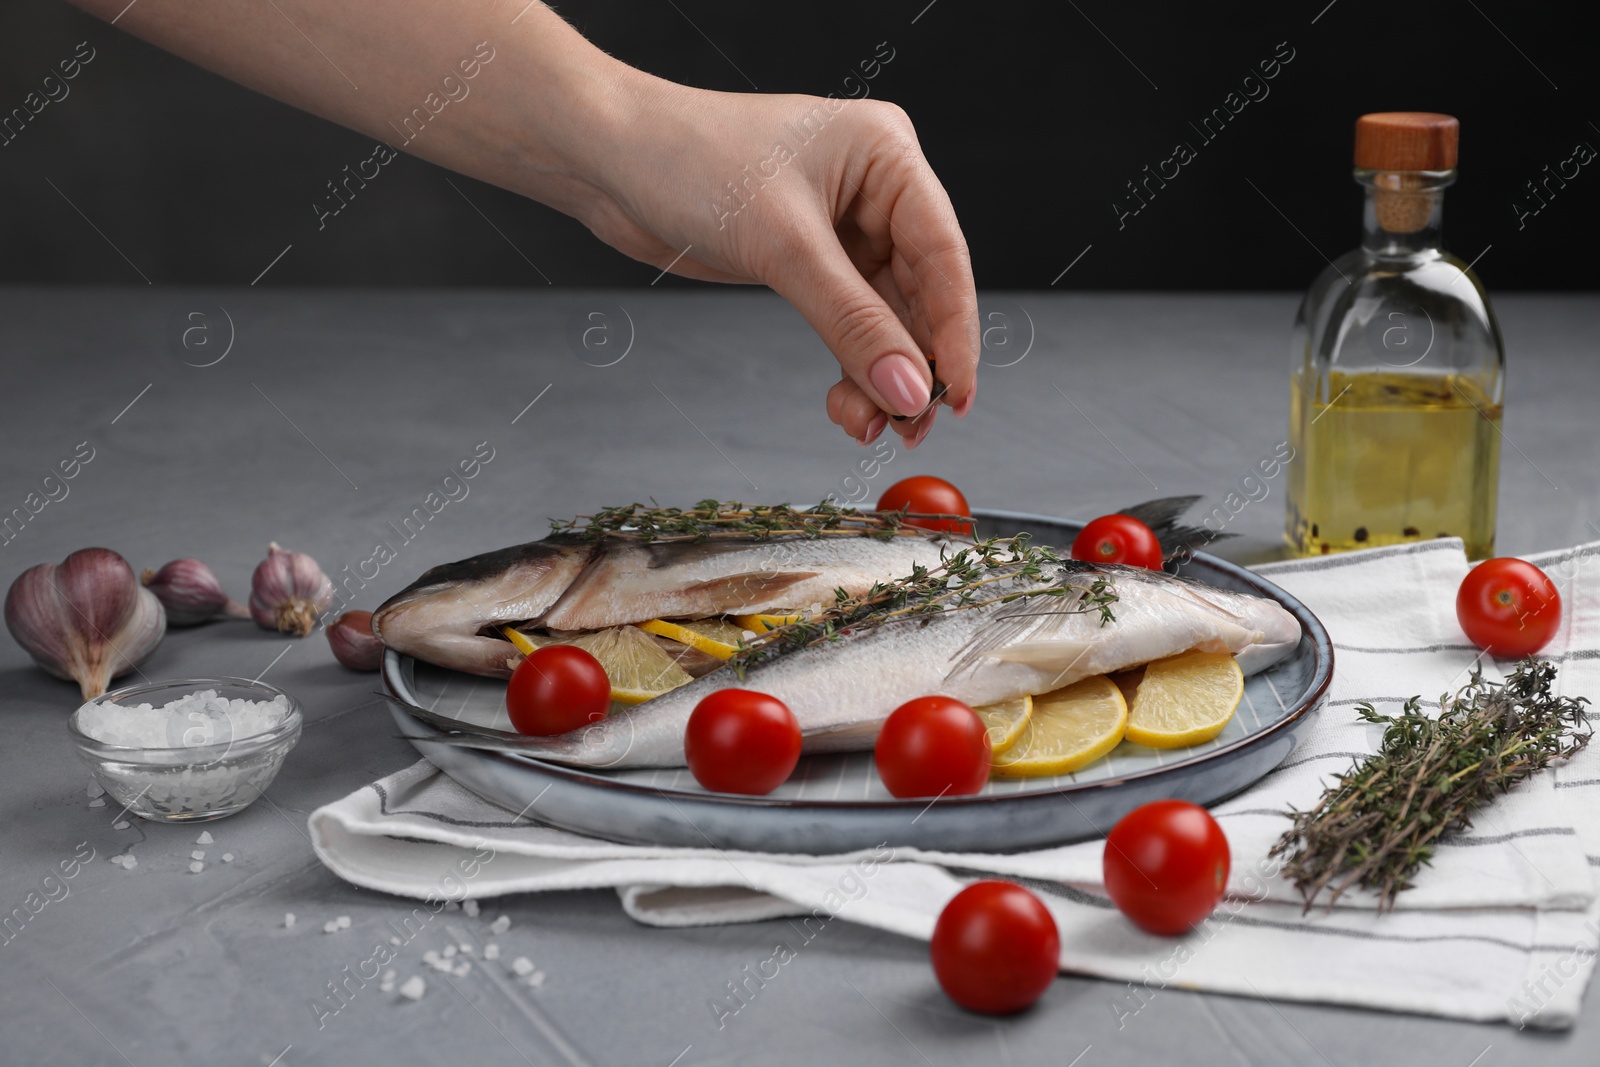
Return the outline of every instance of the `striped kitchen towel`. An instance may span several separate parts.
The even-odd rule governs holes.
[[[1182,939],[1147,936],[1118,915],[1103,895],[1098,841],[1020,854],[948,854],[887,847],[844,856],[819,857],[619,845],[544,826],[483,801],[423,761],[316,811],[309,819],[315,849],[326,865],[351,882],[381,891],[434,901],[556,889],[614,887],[628,913],[643,923],[672,926],[789,918],[774,930],[780,940],[806,939],[837,917],[925,939],[945,901],[972,879],[1000,875],[1036,889],[1062,930],[1062,969],[1114,980],[1106,996],[1121,1025],[1131,1025],[1155,991],[1168,986],[1549,1027],[1570,1027],[1593,969],[1600,928],[1594,876],[1600,868],[1600,746],[1523,784],[1476,817],[1471,830],[1445,844],[1391,913],[1378,914],[1369,895],[1351,893],[1336,908],[1302,914],[1298,898],[1265,853],[1287,825],[1284,807],[1312,805],[1329,777],[1375,750],[1381,728],[1361,721],[1353,708],[1364,701],[1392,711],[1414,693],[1432,702],[1464,683],[1476,663],[1492,678],[1503,668],[1467,644],[1454,619],[1454,593],[1468,566],[1459,541],[1444,540],[1257,568],[1310,606],[1327,626],[1338,653],[1328,703],[1284,764],[1250,789],[1214,809],[1230,839],[1234,865],[1228,896],[1213,918]],[[1564,626],[1546,653],[1562,662],[1561,684],[1568,695],[1600,695],[1600,547],[1600,543],[1532,558],[1556,578],[1564,599]]]

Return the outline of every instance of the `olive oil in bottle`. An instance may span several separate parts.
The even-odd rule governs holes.
[[[1458,126],[1451,117],[1421,112],[1365,115],[1357,123],[1355,177],[1367,190],[1363,245],[1329,266],[1308,291],[1297,317],[1293,344],[1286,539],[1296,554],[1310,555],[1448,536],[1462,537],[1473,560],[1493,556],[1504,366],[1502,339],[1486,293],[1466,265],[1440,248],[1441,192],[1454,180]]]

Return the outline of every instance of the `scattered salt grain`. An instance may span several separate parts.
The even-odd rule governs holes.
[[[342,915],[337,917],[335,921],[338,928],[343,929],[347,929],[351,927],[352,923],[351,917],[347,915]]]
[[[104,789],[97,781],[91,780],[86,787],[86,796],[92,799],[101,796],[105,793]]]
[[[495,943],[490,942],[486,945],[484,949],[483,955],[486,960],[497,960],[500,956],[500,947]]]
[[[109,857],[109,861],[116,865],[121,866],[126,858],[122,855],[113,855]]]
[[[457,953],[458,950],[456,946],[452,944],[445,947],[440,954],[443,958],[448,959],[454,957]]]
[[[471,972],[471,961],[463,960],[457,964],[452,973],[455,977],[460,978],[465,977]]]
[[[396,973],[393,969],[384,972],[380,982],[380,991],[388,993],[395,989]]]
[[[123,865],[125,869],[130,870],[137,866],[137,858],[131,854],[125,856]]]
[[[196,840],[196,843],[203,845],[214,843],[214,837],[207,831],[203,831]]]
[[[323,930],[325,934],[333,934],[339,929],[338,924],[332,920],[328,920],[323,926]]]
[[[519,956],[513,960],[511,967],[512,971],[520,977],[525,977],[533,972],[534,967],[530,960],[526,957]]]
[[[296,918],[293,912],[287,912],[284,916],[284,922],[283,924],[286,929],[291,929],[294,927]]]
[[[129,828],[130,824],[128,820],[119,820],[113,824],[113,830],[124,830]]]
[[[475,950],[473,946],[464,942],[458,945],[458,949],[462,955],[470,956],[474,954]]]
[[[400,938],[395,935],[391,935],[388,940],[390,945],[395,946],[400,946],[402,943]]]
[[[504,934],[511,927],[511,919],[503,913],[490,924],[490,931],[496,935]]]
[[[423,978],[417,974],[406,980],[399,988],[400,995],[414,1001],[420,1000],[426,991],[426,984]]]
[[[463,902],[462,906],[464,914],[475,919],[480,913],[480,904],[475,900],[468,900]]]
[[[191,873],[197,874],[202,872],[205,866],[203,862],[197,861],[193,861],[187,866]]]
[[[425,952],[422,958],[424,963],[436,970],[447,973],[452,969],[452,965],[440,956],[438,952],[430,950]]]
[[[234,861],[235,857],[233,853],[229,852],[223,854],[221,858],[223,862],[230,863]]]
[[[194,860],[203,860],[206,854],[204,850],[193,850],[190,857]]]
[[[546,977],[545,973],[541,971],[536,971],[527,978],[527,985],[531,988],[537,989],[542,987]]]
[[[104,797],[100,796],[89,801],[87,806],[90,808],[99,808],[105,806],[106,801]]]

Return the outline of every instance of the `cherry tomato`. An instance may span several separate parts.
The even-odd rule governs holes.
[[[604,719],[609,711],[611,686],[604,668],[592,654],[576,646],[548,645],[537,649],[516,667],[507,689],[506,706],[514,729],[523,735],[548,736],[562,734]]]
[[[1125,564],[1160,570],[1163,564],[1163,552],[1157,537],[1148,525],[1130,515],[1112,514],[1095,519],[1086,525],[1074,540],[1071,553],[1073,558],[1099,564]]]
[[[878,774],[891,794],[898,798],[977,794],[989,777],[992,742],[981,719],[965,703],[943,696],[926,696],[909,701],[893,712],[879,732],[874,752]]]
[[[802,734],[795,716],[783,702],[767,694],[741,689],[722,689],[702,699],[692,713],[685,732],[685,752],[689,768],[697,781],[709,791],[765,796],[791,776],[801,754]]]
[[[995,1014],[1015,1013],[1033,1004],[1049,986],[1058,970],[1060,945],[1058,929],[1050,913],[1034,893],[1006,881],[986,880],[967,886],[946,905],[936,923],[929,951],[934,973],[946,994],[960,1006],[971,1011]]]
[[[1183,800],[1167,799],[1143,805],[1122,818],[1108,835],[1103,856],[1103,878],[1112,901],[1129,919],[1147,932],[1163,935],[1182,935],[1210,915],[1223,895],[1230,867],[1230,849],[1224,832],[1206,809]]]
[[[907,478],[895,483],[886,490],[878,502],[877,511],[891,511],[905,509],[913,513],[970,516],[970,510],[964,495],[951,483],[939,478],[925,475]],[[975,524],[952,519],[909,519],[906,524],[932,530],[971,535]]]
[[[1561,616],[1561,600],[1555,585],[1544,572],[1532,564],[1518,558],[1495,558],[1480,563],[1471,569],[1459,588],[1456,603],[1457,616],[1462,629],[1473,643],[1500,658],[1521,658],[1535,654],[1549,642],[1558,630]]]

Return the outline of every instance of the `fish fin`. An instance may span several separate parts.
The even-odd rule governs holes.
[[[1003,652],[1013,647],[1044,646],[1061,633],[1071,618],[1084,613],[1082,605],[1090,587],[1072,582],[1069,578],[1087,572],[1079,570],[1059,583],[1068,590],[1061,596],[1023,598],[996,616],[993,624],[973,636],[954,658],[945,680],[974,669],[985,659],[1004,658]]]
[[[1124,508],[1118,513],[1133,517],[1149,526],[1159,539],[1164,559],[1170,559],[1183,550],[1199,550],[1218,538],[1231,537],[1235,534],[1214,531],[1202,526],[1193,526],[1179,521],[1182,515],[1200,499],[1200,495],[1186,495],[1156,499]]]
[[[699,594],[704,593],[723,603],[747,603],[756,601],[818,576],[818,572],[799,571],[776,573],[772,571],[750,571],[712,579],[689,586],[684,589],[685,593]],[[739,599],[739,594],[743,594],[743,600]]]
[[[1094,643],[1082,641],[1034,641],[1014,644],[991,653],[990,658],[998,661],[1016,663],[1047,670],[1052,669],[1059,670],[1068,669],[1080,659]]]

